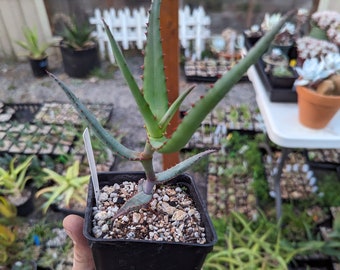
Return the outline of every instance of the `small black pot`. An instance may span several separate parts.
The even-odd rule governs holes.
[[[48,57],[46,56],[45,58],[39,59],[35,59],[29,58],[30,65],[34,76],[37,77],[42,77],[47,75],[46,71],[48,68]]]
[[[289,264],[288,269],[291,270],[301,270],[312,269],[329,270],[334,270],[332,258],[323,256],[324,257],[315,258],[311,257],[303,258],[296,258]]]
[[[96,44],[92,47],[86,48],[82,50],[75,50],[66,46],[62,41],[60,46],[64,69],[66,74],[70,76],[70,77],[83,78],[89,75],[94,68],[99,67],[100,62],[99,60],[98,47]]]
[[[246,37],[246,42],[248,42],[249,46],[252,47],[261,39],[263,35],[254,36],[250,36],[245,33],[244,32],[245,39]]]
[[[56,212],[58,213],[62,213],[65,216],[73,214],[73,215],[77,215],[81,217],[84,217],[84,212],[71,209],[67,209],[67,208],[60,207],[56,204],[51,204],[51,209]]]
[[[291,69],[292,73],[293,71],[293,76],[284,76],[280,77],[273,75],[272,69],[270,72],[269,70],[269,77],[268,75],[271,85],[275,88],[283,88],[292,89],[296,80],[298,77],[298,75],[295,70]]]
[[[19,205],[14,201],[13,200],[8,198],[10,202],[16,206],[17,210],[17,215],[23,217],[25,217],[29,215],[34,212],[35,208],[34,199],[34,190],[31,188],[28,188],[24,189],[24,192],[28,194],[27,200],[23,203]]]
[[[204,262],[206,256],[212,249],[217,240],[216,233],[192,178],[189,175],[183,174],[170,181],[169,184],[174,184],[186,187],[189,193],[193,199],[196,207],[200,213],[203,225],[206,231],[207,244],[196,244],[172,242],[160,241],[112,239],[95,238],[92,233],[92,209],[95,205],[94,191],[90,183],[89,188],[85,218],[84,235],[88,240],[90,245],[97,270],[107,270],[111,269],[120,270],[161,270],[200,270]],[[138,182],[139,179],[146,175],[143,173],[129,173],[109,172],[98,174],[99,182],[100,187],[126,181]]]

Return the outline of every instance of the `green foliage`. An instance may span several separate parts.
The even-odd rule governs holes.
[[[73,19],[71,23],[67,23],[66,22],[64,31],[60,34],[63,39],[63,43],[67,46],[75,50],[80,50],[89,47],[93,46],[94,42],[94,38],[92,35],[93,27],[88,23],[79,23],[74,20]]]
[[[67,168],[65,175],[62,175],[48,168],[44,168],[43,171],[48,175],[44,178],[47,180],[51,180],[55,183],[50,186],[40,189],[36,194],[36,198],[44,194],[47,198],[46,202],[42,205],[43,213],[45,213],[51,204],[62,201],[64,202],[66,206],[70,206],[70,200],[72,199],[84,205],[85,205],[85,200],[86,194],[85,190],[84,185],[88,183],[89,179],[89,175],[83,176],[79,176],[79,169],[80,163],[77,159],[73,164],[73,165]]]
[[[254,181],[252,185],[257,198],[259,198],[261,204],[266,204],[270,201],[269,192],[269,188],[265,173],[263,166],[262,151],[263,151],[262,146],[266,144],[265,140],[266,140],[263,134],[259,134],[255,136],[254,140],[249,140],[248,144],[249,148],[245,153],[245,157],[253,174]]]
[[[0,263],[2,264],[6,262],[8,258],[8,251],[7,249],[15,242],[16,236],[15,234],[10,228],[3,225],[0,225]]]
[[[280,224],[268,220],[262,213],[256,221],[249,220],[240,213],[232,212],[226,221],[214,221],[219,239],[218,243],[214,248],[213,252],[207,256],[203,269],[206,270],[220,270],[231,269],[235,270],[254,269],[267,269],[284,270],[288,269],[288,264],[297,255],[309,254],[317,251],[324,246],[324,242],[320,241],[304,242],[293,244],[286,240],[282,233]]]
[[[340,182],[336,173],[331,173],[328,171],[326,172],[318,172],[318,179],[322,179],[323,180],[318,182],[319,191],[319,195],[316,201],[317,204],[323,207],[338,206],[340,206],[340,198],[339,194],[340,186]]]
[[[24,189],[28,180],[31,179],[31,176],[27,175],[27,171],[34,157],[35,156],[29,156],[26,160],[21,163],[17,164],[18,157],[13,157],[9,164],[8,171],[0,167],[0,194],[9,195],[20,194]]]
[[[272,71],[273,76],[280,77],[292,77],[294,76],[293,71],[288,68],[290,67],[284,66],[275,66]]]
[[[17,213],[17,209],[16,206],[9,202],[4,196],[0,196],[0,216],[2,216],[7,219],[10,219],[16,217]]]
[[[317,240],[318,236],[314,232],[315,223],[312,216],[308,215],[307,208],[301,207],[301,209],[295,205],[291,204],[283,204],[282,227],[282,232],[284,236],[288,241],[293,242],[297,242],[309,240]]]
[[[208,173],[207,172],[207,170],[209,161],[208,157],[203,157],[197,162],[191,166],[191,170],[194,172],[198,172],[202,174]],[[198,154],[199,151],[196,149],[193,150],[188,152],[185,152],[183,155],[184,159],[188,159],[187,158],[195,155]]]
[[[50,45],[51,44],[44,43],[46,44],[40,44],[39,41],[38,36],[37,29],[31,29],[27,27],[25,27],[24,29],[23,27],[23,32],[25,39],[25,41],[16,41],[17,44],[29,52],[29,56],[33,59],[41,59],[45,57],[46,55],[46,51]]]
[[[237,132],[232,132],[229,136],[222,141],[222,147],[225,147],[228,155],[221,157],[227,160],[230,159],[231,164],[238,164],[238,171],[236,166],[234,166],[228,170],[224,170],[223,174],[230,178],[235,177],[235,173],[242,173],[247,175],[251,174],[251,176],[254,180],[252,184],[256,197],[260,199],[261,203],[266,203],[270,200],[269,195],[269,189],[264,170],[263,166],[261,149],[261,145],[265,143],[265,138],[261,134],[255,135],[255,137],[248,135],[243,135]]]

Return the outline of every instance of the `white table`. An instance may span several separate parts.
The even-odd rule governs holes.
[[[335,116],[329,124],[323,129],[317,130],[308,128],[300,124],[298,118],[298,108],[296,103],[283,103],[271,102],[267,91],[254,66],[248,69],[248,75],[249,79],[253,84],[256,94],[256,100],[265,124],[268,136],[272,142],[283,148],[282,157],[278,169],[274,184],[277,216],[279,219],[281,216],[281,200],[280,179],[284,163],[290,150],[294,148],[315,149],[329,149],[340,148],[340,110]]]

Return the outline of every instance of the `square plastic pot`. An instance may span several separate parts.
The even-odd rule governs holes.
[[[84,234],[87,239],[91,247],[96,267],[96,270],[107,270],[111,269],[118,270],[183,270],[200,270],[202,266],[206,256],[212,249],[217,240],[216,233],[193,180],[189,175],[183,174],[170,181],[169,184],[172,184],[186,187],[190,195],[193,199],[196,207],[200,213],[202,224],[205,228],[207,241],[205,244],[198,244],[160,241],[120,239],[109,239],[95,238],[92,233],[92,209],[95,205],[94,191],[91,183],[89,186],[87,205],[85,213],[85,219]],[[139,179],[145,176],[144,173],[107,172],[98,174],[99,183],[100,187],[117,183],[119,184],[125,181],[138,182]]]

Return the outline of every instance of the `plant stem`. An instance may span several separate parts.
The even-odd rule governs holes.
[[[142,157],[141,162],[145,172],[146,176],[146,181],[144,181],[143,189],[144,193],[148,194],[152,194],[153,188],[155,185],[156,181],[156,177],[153,166],[153,161],[152,159],[154,151],[148,141],[145,145],[144,151],[142,153]]]

